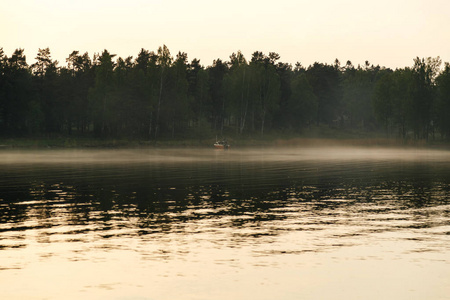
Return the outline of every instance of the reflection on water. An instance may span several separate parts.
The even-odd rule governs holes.
[[[0,152],[0,281],[7,298],[72,299],[89,296],[94,299],[324,299],[449,299],[450,201],[450,154],[444,151],[382,149],[305,148],[234,151],[196,150],[155,150]]]

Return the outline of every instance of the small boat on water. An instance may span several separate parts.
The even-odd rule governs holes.
[[[223,140],[221,141],[217,141],[214,143],[214,147],[217,149],[229,149],[230,145],[228,144],[227,140]]]

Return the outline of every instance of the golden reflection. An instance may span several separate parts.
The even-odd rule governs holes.
[[[200,287],[220,284],[219,290],[229,286],[251,299],[244,285],[266,286],[264,294],[271,298],[281,289],[288,299],[332,295],[310,288],[315,285],[335,287],[337,275],[344,280],[341,285],[361,290],[368,287],[365,280],[375,280],[382,285],[390,285],[391,276],[380,277],[387,269],[392,276],[407,277],[414,273],[410,288],[423,293],[435,284],[439,285],[450,278],[450,273],[441,266],[448,264],[449,205],[450,175],[445,154],[442,161],[393,158],[386,160],[370,157],[355,163],[345,156],[309,160],[294,156],[300,153],[307,157],[312,154],[295,150],[274,154],[272,149],[256,157],[250,152],[237,152],[237,157],[221,160],[200,157],[191,159],[184,150],[171,150],[169,156],[184,156],[182,163],[166,163],[116,164],[124,156],[110,164],[104,161],[94,166],[70,162],[42,165],[12,163],[1,169],[0,240],[0,281],[5,284],[4,294],[12,297],[19,288],[19,283],[24,283],[39,296],[50,290],[50,298],[56,299],[64,291],[79,298],[87,293],[100,298],[113,295],[120,298],[131,294],[144,295],[151,292],[161,298],[188,299],[176,294],[177,290],[190,293],[193,280]],[[135,161],[141,161],[150,154],[138,149]],[[197,290],[193,294],[202,298],[208,295]],[[50,282],[62,288],[50,289]],[[405,292],[403,299],[416,293]],[[178,289],[164,290],[174,284]],[[438,288],[435,295],[443,295]],[[288,152],[293,158],[287,161]]]

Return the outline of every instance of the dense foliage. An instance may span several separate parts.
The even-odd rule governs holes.
[[[118,58],[106,50],[91,59],[87,53],[72,52],[66,60],[67,65],[61,67],[52,59],[49,48],[39,50],[34,64],[28,66],[23,49],[17,49],[9,58],[0,47],[0,136],[93,135],[97,137],[128,137],[153,140],[162,137],[188,137],[205,138],[233,133],[239,135],[262,135],[268,131],[305,132],[318,125],[344,129],[356,129],[362,132],[379,131],[393,137],[424,139],[431,137],[450,138],[450,66],[447,62],[442,71],[440,58],[415,59],[412,67],[394,70],[368,64],[355,68],[349,60],[343,67],[337,59],[333,65],[315,63],[307,68],[298,63],[294,66],[279,61],[280,57],[275,53],[254,52],[249,62],[240,51],[231,55],[229,61],[215,60],[212,65],[205,68],[197,58],[188,63],[187,54],[179,52],[174,59],[165,45],[153,52],[142,49],[136,57]]]

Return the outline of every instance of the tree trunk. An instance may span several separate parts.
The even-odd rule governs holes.
[[[266,110],[264,107],[263,109],[262,119],[261,126],[261,135],[262,137],[264,133],[264,129],[265,119]]]
[[[238,124],[239,128],[238,132],[241,134],[242,134],[245,124],[246,112],[248,103],[248,99],[246,105],[244,105],[244,93],[245,77],[246,73],[244,68],[244,70],[242,79],[241,96],[241,100],[240,104],[241,108],[241,113],[238,120]]]
[[[173,118],[172,123],[172,138],[174,138],[175,126],[175,121]]]
[[[158,101],[157,114],[156,118],[155,131],[155,139],[157,138],[159,127],[160,108],[161,104],[162,97],[163,83],[163,79],[164,67],[161,71],[160,85]]]
[[[152,127],[153,117],[153,109],[150,114],[149,130],[148,132],[149,140],[151,140]]]

